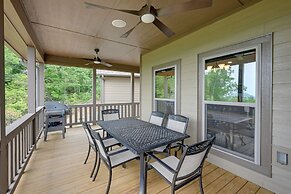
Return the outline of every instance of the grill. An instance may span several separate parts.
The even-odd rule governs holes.
[[[48,101],[50,102],[45,102],[45,122],[44,139],[46,142],[47,138],[47,133],[53,131],[62,131],[62,137],[65,138],[66,129],[65,126],[65,121],[66,115],[69,111],[68,107],[66,105],[59,102],[53,101]]]

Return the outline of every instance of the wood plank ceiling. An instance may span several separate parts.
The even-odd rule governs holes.
[[[139,17],[121,12],[89,7],[84,4],[85,1],[96,4],[118,9],[126,9],[139,10],[142,6],[146,4],[146,0],[53,0],[21,0],[25,10],[43,50],[46,55],[53,56],[80,58],[94,58],[94,48],[100,48],[99,57],[106,61],[106,62],[136,66],[140,65],[140,55],[166,44],[174,40],[199,28],[242,9],[259,0],[213,0],[212,7],[165,16],[158,18],[177,34],[169,38],[162,33],[152,24],[141,23],[127,38],[120,38],[121,35],[130,29],[140,21]],[[185,2],[188,0],[152,0],[151,3],[156,8],[166,7],[178,3]],[[127,24],[125,28],[114,28],[111,23],[114,19],[123,19]]]

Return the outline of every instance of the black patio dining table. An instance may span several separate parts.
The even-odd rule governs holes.
[[[184,139],[189,137],[188,135],[177,132],[148,122],[137,119],[131,118],[122,119],[110,121],[97,121],[98,125],[100,126],[107,132],[134,153],[140,155],[140,194],[146,194],[146,184],[147,172],[146,165],[147,167],[146,157],[146,153],[156,148],[176,142]]]

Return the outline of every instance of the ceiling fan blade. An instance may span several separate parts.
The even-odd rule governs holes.
[[[127,38],[132,31],[142,22],[140,20],[135,26],[128,31],[122,35],[121,34],[121,38]]]
[[[108,7],[95,4],[89,2],[85,2],[83,3],[87,6],[90,6],[99,8],[104,9],[113,10],[123,12],[130,14],[139,16],[139,11],[135,10],[126,10],[116,9]]]
[[[83,65],[88,66],[90,63],[90,62]]]
[[[182,3],[167,7],[163,8],[157,9],[157,15],[158,17],[163,16],[169,15],[181,12],[189,11],[197,9],[204,8],[212,6],[212,0],[193,0],[186,2]]]
[[[156,18],[153,22],[153,24],[163,32],[166,36],[170,37],[176,34],[164,24],[159,20]]]
[[[101,64],[107,67],[112,67],[113,65],[103,61],[99,64]]]

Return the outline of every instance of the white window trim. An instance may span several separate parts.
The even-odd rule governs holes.
[[[156,100],[165,101],[169,101],[174,102],[174,114],[179,114],[180,112],[180,88],[181,90],[180,83],[180,60],[176,60],[176,61],[171,62],[161,65],[153,67],[153,72],[152,76],[153,82],[153,97],[152,106],[153,110],[157,110],[156,104]],[[175,68],[175,97],[174,99],[160,98],[156,98],[155,84],[155,78],[156,72],[162,70],[168,69],[171,68]]]

